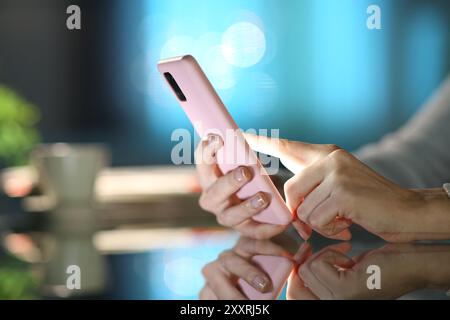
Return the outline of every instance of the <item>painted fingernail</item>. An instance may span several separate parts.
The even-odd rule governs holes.
[[[250,203],[252,208],[257,209],[261,208],[265,205],[267,201],[266,201],[265,197],[260,194],[257,195],[257,196],[252,199],[251,199]]]
[[[234,176],[235,180],[239,182],[243,182],[248,180],[250,175],[247,168],[243,167],[240,167],[235,170],[234,171]]]
[[[265,277],[258,275],[253,278],[252,283],[253,287],[258,290],[258,291],[263,292],[267,291],[269,287],[269,280]]]
[[[303,277],[307,274],[306,273],[305,265],[301,265],[298,270],[298,272],[299,276]]]

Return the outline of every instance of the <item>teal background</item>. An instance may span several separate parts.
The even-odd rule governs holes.
[[[170,141],[171,132],[178,128],[191,128],[190,124],[174,98],[163,84],[156,71],[156,65],[165,42],[175,36],[197,38],[208,32],[222,33],[232,24],[253,15],[259,19],[260,26],[266,37],[266,51],[260,63],[247,68],[231,68],[236,82],[235,87],[217,90],[238,124],[241,128],[278,128],[282,137],[318,143],[335,143],[351,150],[369,142],[375,141],[388,132],[396,129],[415,113],[444,78],[449,69],[449,4],[444,1],[372,1],[328,0],[276,1],[272,0],[254,1],[172,1],[137,1],[133,11],[126,2],[117,3],[116,14],[123,18],[116,25],[122,37],[120,52],[124,70],[130,80],[118,88],[119,99],[142,101],[143,108],[134,109],[127,107],[129,113],[137,112],[137,116],[146,123],[142,133],[152,147],[152,162],[170,162],[170,150],[174,143]],[[372,3],[381,7],[382,30],[369,30],[366,26],[367,8]],[[178,54],[193,53],[196,48],[181,44]],[[210,73],[207,64],[204,72]]]

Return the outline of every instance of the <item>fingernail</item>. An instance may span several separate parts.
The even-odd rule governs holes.
[[[304,267],[304,265],[301,265],[298,270],[298,272],[299,276],[304,277],[306,273],[306,271]]]
[[[237,168],[234,172],[234,177],[236,181],[241,182],[247,181],[249,179],[249,175],[248,170],[244,167],[239,167],[241,168]]]
[[[254,277],[252,281],[252,285],[253,285],[255,289],[259,290],[260,292],[264,292],[268,289],[269,285],[269,280],[262,276],[258,275]]]
[[[303,222],[304,216],[303,210],[301,210],[301,204],[297,209],[297,214],[298,218],[302,220]]]
[[[260,194],[259,194],[251,200],[250,203],[252,207],[252,208],[256,209],[261,208],[266,204],[266,199]]]

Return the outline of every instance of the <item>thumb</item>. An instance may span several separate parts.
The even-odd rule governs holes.
[[[262,136],[246,133],[244,135],[248,143],[253,150],[266,154],[280,158],[280,159],[287,168],[294,173],[302,171],[304,167],[308,166],[318,160],[322,158],[338,148],[336,145],[326,145],[312,144],[295,141],[291,141],[286,139],[273,138],[265,136]]]

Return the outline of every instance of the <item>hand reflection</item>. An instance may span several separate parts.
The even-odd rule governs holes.
[[[416,290],[428,288],[438,288],[447,290],[450,286],[450,245],[408,244],[388,244],[376,249],[366,251],[353,257],[348,254],[352,248],[350,243],[341,243],[329,246],[312,255],[310,246],[304,242],[295,254],[290,254],[296,250],[290,247],[289,251],[269,240],[257,240],[246,238],[241,238],[232,249],[225,251],[214,261],[206,265],[202,271],[206,281],[200,293],[200,299],[276,299],[287,281],[286,298],[299,300],[316,299],[394,299]],[[368,266],[378,265],[380,272],[380,289],[369,289],[367,282],[372,273],[368,273]]]
[[[348,243],[341,244],[327,247],[310,257],[298,268],[298,272],[292,272],[288,283],[287,294],[287,299],[391,299],[400,297],[408,293],[422,288],[439,287],[446,288],[450,283],[450,246],[434,245],[415,245],[411,244],[393,245],[387,245],[378,249],[367,251],[352,259],[346,255],[350,250],[352,246]],[[367,280],[369,276],[366,269],[371,265],[378,265],[381,271],[381,289],[370,290],[367,286]]]
[[[200,293],[200,299],[275,299],[278,295],[285,283],[294,266],[294,256],[280,246],[268,240],[257,240],[246,238],[240,238],[237,244],[230,250],[225,251],[219,255],[218,259],[206,265],[202,271],[206,283]],[[308,251],[309,246],[302,251]],[[306,256],[302,252],[301,256]]]

